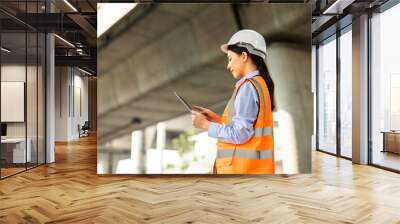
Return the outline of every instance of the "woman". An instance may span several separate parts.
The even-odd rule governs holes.
[[[197,106],[193,106],[198,112],[192,112],[192,122],[194,127],[208,130],[208,135],[218,139],[217,146],[217,156],[214,166],[214,173],[223,174],[274,174],[275,170],[274,159],[273,124],[272,112],[275,108],[274,101],[274,85],[264,61],[267,55],[265,39],[260,34],[253,30],[245,30],[239,31],[232,36],[228,43],[221,46],[222,51],[227,54],[228,62],[227,68],[237,80],[233,94],[224,111],[222,117],[207,109]]]

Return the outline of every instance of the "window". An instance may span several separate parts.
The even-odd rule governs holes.
[[[334,35],[325,42],[319,45],[317,52],[318,54],[317,60],[318,66],[318,98],[317,96],[318,104],[318,149],[324,151],[332,153],[336,153],[336,75],[336,40]]]
[[[400,64],[398,61],[398,55],[400,51],[400,32],[398,28],[398,21],[400,21],[400,3],[393,7],[379,14],[374,14],[371,20],[371,103],[371,117],[372,163],[376,165],[383,166],[391,169],[400,170],[400,105],[399,101],[400,91]]]
[[[2,138],[0,146],[0,178],[4,178],[11,175],[18,173],[45,163],[45,71],[44,67],[45,63],[45,34],[26,25],[5,13],[0,12],[0,17],[10,22],[0,24],[0,45],[1,49],[0,66],[0,81],[1,99],[0,110],[1,114]],[[44,1],[26,2],[19,1],[17,5],[20,13],[37,13],[42,10],[41,5],[44,5]],[[0,2],[0,7],[7,6],[15,6],[16,2]]]
[[[351,25],[349,27],[343,30],[340,39],[340,155],[345,157],[352,158],[352,38]]]

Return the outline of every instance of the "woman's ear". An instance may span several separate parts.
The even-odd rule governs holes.
[[[248,54],[246,52],[242,52],[241,57],[242,61],[245,62],[246,62],[248,58]]]

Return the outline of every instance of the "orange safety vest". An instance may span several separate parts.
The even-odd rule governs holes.
[[[254,124],[254,135],[246,142],[242,144],[235,144],[217,140],[217,157],[214,166],[214,173],[221,174],[274,174],[275,170],[274,157],[273,124],[273,119],[268,88],[264,80],[261,76],[256,76],[246,80],[236,88],[222,115],[222,123],[225,125],[230,123],[235,113],[234,103],[238,91],[243,83],[250,81],[256,89],[259,99],[259,111]]]

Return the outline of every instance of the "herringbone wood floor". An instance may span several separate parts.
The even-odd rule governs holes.
[[[318,152],[313,152],[313,175],[294,175],[289,177],[277,176],[236,176],[232,177],[180,176],[155,177],[151,176],[96,176],[96,143],[93,137],[83,140],[66,144],[58,144],[56,148],[56,163],[40,167],[4,180],[0,181],[0,223],[178,223],[354,223],[400,223],[400,175],[368,166],[351,165],[351,162]]]

